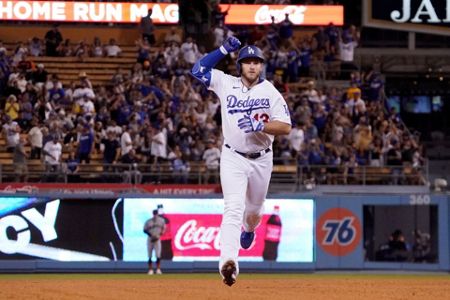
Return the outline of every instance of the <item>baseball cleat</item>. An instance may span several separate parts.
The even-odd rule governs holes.
[[[147,274],[149,275],[153,275],[154,273],[153,269],[150,269]]]
[[[249,249],[252,244],[254,240],[255,235],[254,232],[248,232],[244,231],[241,233],[240,240],[240,244],[243,249]]]
[[[230,260],[227,260],[229,261],[225,262],[221,269],[221,274],[223,277],[223,281],[226,285],[231,286],[236,282],[236,265],[234,261]]]
[[[156,274],[161,275],[162,273],[161,269],[157,269],[156,272]]]

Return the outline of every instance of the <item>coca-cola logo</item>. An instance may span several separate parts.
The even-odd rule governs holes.
[[[218,227],[211,227],[197,226],[197,221],[192,219],[182,224],[175,235],[174,242],[175,247],[179,250],[199,249],[204,250],[219,250],[220,228]]]
[[[271,17],[273,16],[275,20],[275,23],[280,23],[285,19],[285,15],[288,14],[289,16],[289,20],[294,24],[299,25],[304,23],[305,13],[308,7],[304,6],[292,6],[294,5],[285,6],[280,9],[272,9],[267,5],[262,5],[257,11],[255,15],[255,23],[260,24],[266,24],[272,22]]]
[[[7,185],[4,189],[0,191],[0,193],[26,193],[30,194],[39,190],[38,187],[29,185],[26,185],[14,187],[10,185]]]

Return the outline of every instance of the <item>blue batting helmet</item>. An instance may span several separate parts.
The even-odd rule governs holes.
[[[265,58],[261,49],[253,45],[249,45],[240,49],[237,60],[237,67],[239,74],[240,72],[240,64],[241,60],[248,58],[257,58],[261,60],[263,63],[265,60]]]

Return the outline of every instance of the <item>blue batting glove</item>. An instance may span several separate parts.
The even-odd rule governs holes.
[[[259,121],[254,118],[247,115],[244,115],[244,117],[238,120],[238,127],[243,130],[244,130],[245,133],[255,132],[259,132],[264,130],[264,123],[261,121]]]
[[[230,37],[226,39],[226,40],[222,45],[220,48],[222,49],[220,50],[225,50],[226,54],[236,51],[240,48],[241,44],[241,42],[235,37]]]

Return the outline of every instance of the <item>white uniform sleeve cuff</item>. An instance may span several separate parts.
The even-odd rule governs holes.
[[[229,54],[228,53],[228,51],[224,48],[223,44],[222,47],[221,45],[219,49],[221,52],[222,53],[225,55]]]

